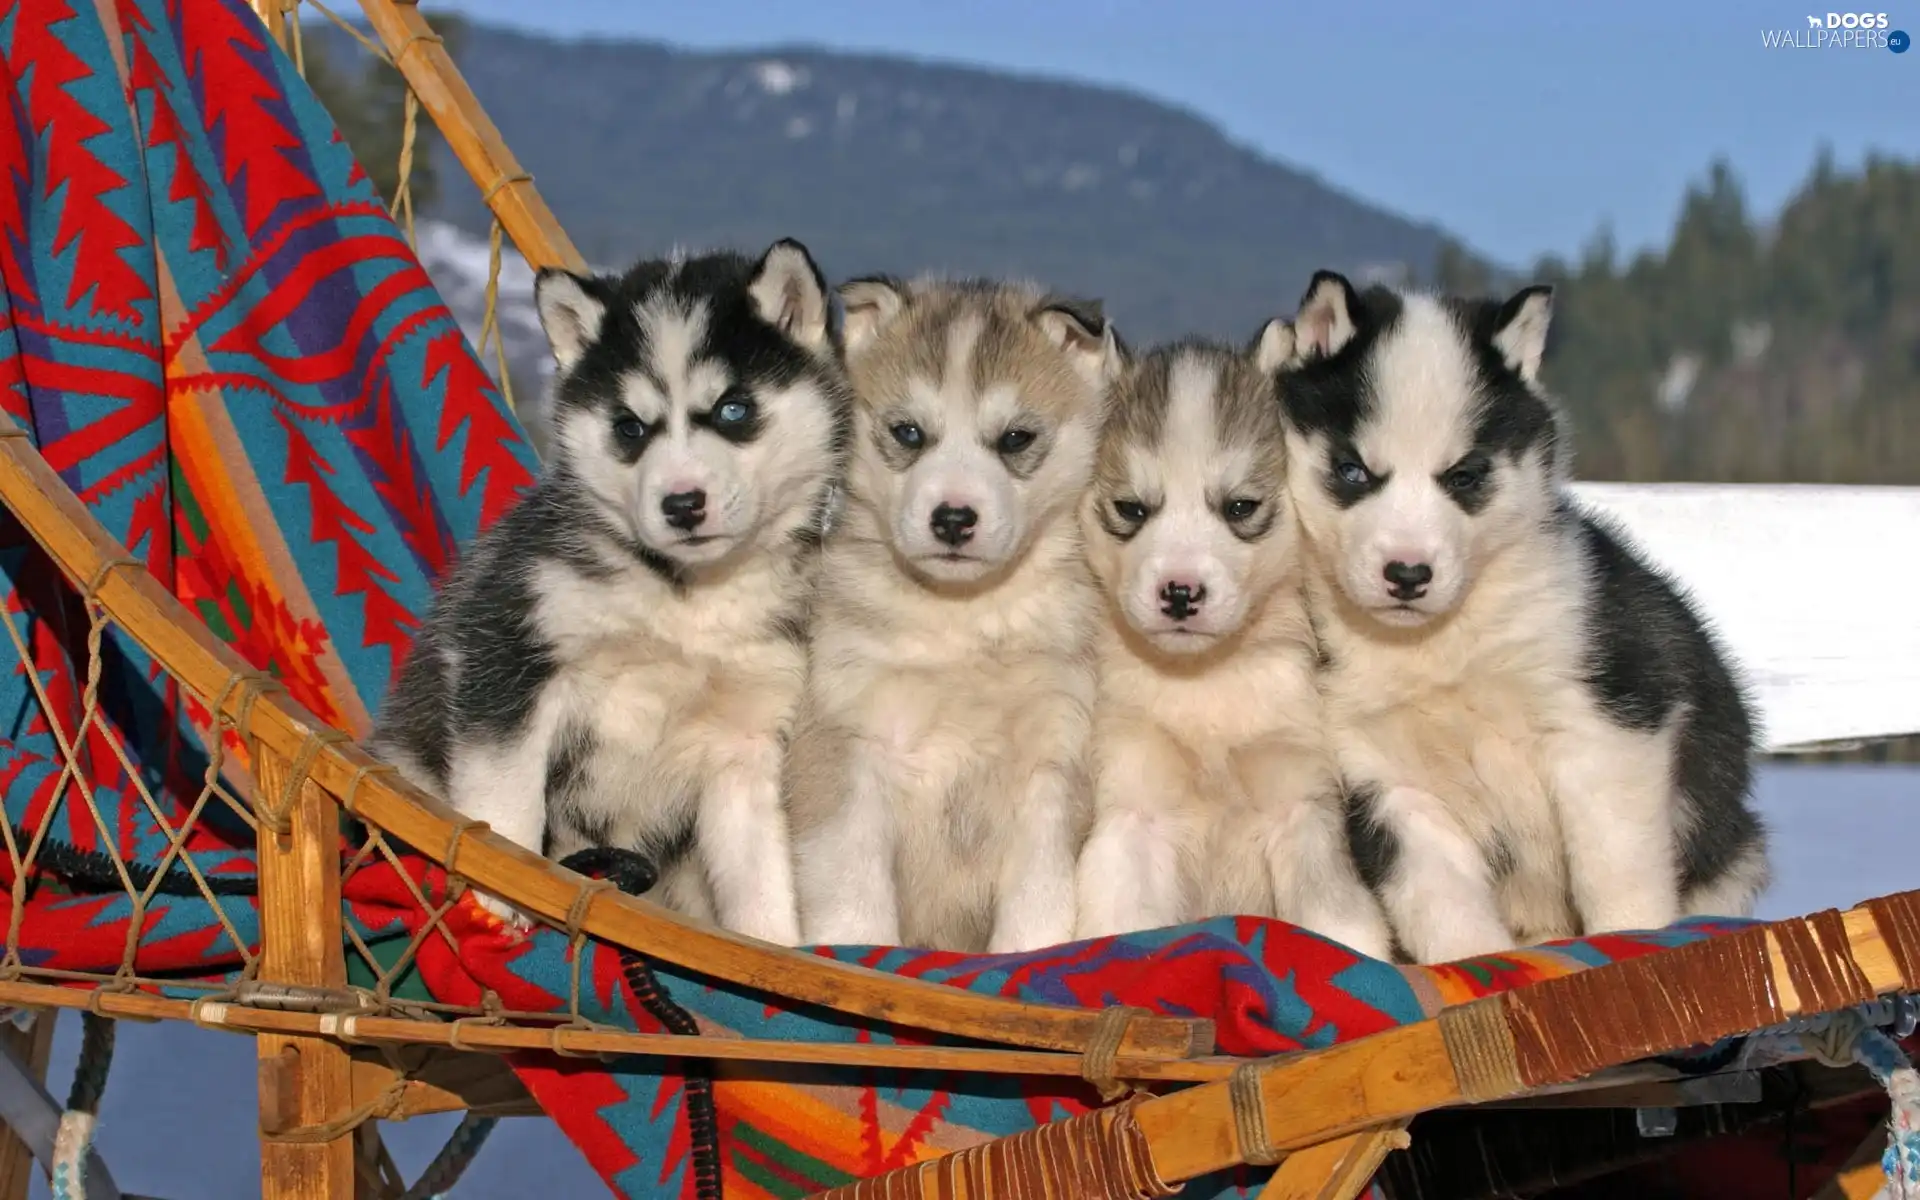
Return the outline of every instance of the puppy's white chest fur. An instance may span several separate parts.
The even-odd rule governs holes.
[[[1385,957],[1390,945],[1384,919],[1352,868],[1341,824],[1339,780],[1326,741],[1312,651],[1296,600],[1276,603],[1289,620],[1266,621],[1245,646],[1212,662],[1185,664],[1178,669],[1135,652],[1117,628],[1104,634],[1095,751],[1096,825],[1080,864],[1078,936],[1094,936],[1176,924],[1228,914],[1276,917],[1307,926],[1370,956]]]
[[[1326,623],[1332,662],[1323,687],[1336,754],[1350,785],[1363,790],[1401,830],[1444,820],[1448,837],[1463,838],[1482,862],[1458,864],[1470,874],[1488,876],[1508,928],[1524,943],[1575,935],[1580,925],[1569,903],[1565,837],[1555,801],[1557,766],[1569,741],[1605,746],[1619,740],[1583,685],[1582,612],[1576,599],[1553,585],[1554,573],[1545,565],[1486,578],[1468,606],[1422,637],[1381,642],[1334,619]],[[1409,947],[1420,957],[1454,956],[1444,950]],[[1339,602],[1329,596],[1323,602],[1335,612]]]
[[[858,600],[830,596],[814,629],[806,716],[789,765],[807,937],[812,940],[1005,949],[1061,942],[1071,933],[1071,900],[1043,920],[1009,912],[1022,860],[1037,847],[1070,857],[1089,820],[1083,762],[1096,683],[1087,648],[1094,600],[1090,582],[1072,566],[1052,565],[974,598],[930,597],[889,605],[883,619],[863,620]],[[845,877],[850,871],[891,876],[891,885]],[[837,567],[831,549],[824,570],[830,577]]]
[[[797,581],[792,564],[763,563],[703,589],[697,605],[677,602],[625,573],[605,581],[547,574],[536,582],[541,599],[534,614],[563,664],[552,687],[563,751],[572,730],[579,759],[550,816],[557,855],[597,842],[667,850],[690,833],[696,806],[708,780],[734,770],[767,773],[791,724],[804,680],[805,652],[773,630],[768,597],[791,589]],[[703,889],[669,882],[669,889],[688,892],[697,912]]]
[[[1201,671],[1170,673],[1159,669],[1126,650],[1118,634],[1110,631],[1104,640],[1101,668],[1102,703],[1133,711],[1161,728],[1208,770],[1223,770],[1234,750],[1280,737],[1312,743],[1319,740],[1319,699],[1314,685],[1310,652],[1304,647],[1264,647],[1232,657]]]

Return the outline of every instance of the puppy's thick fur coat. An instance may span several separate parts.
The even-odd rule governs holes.
[[[826,284],[803,246],[783,240],[757,260],[726,253],[641,264],[619,279],[542,271],[536,300],[557,361],[553,455],[534,490],[471,547],[443,588],[382,715],[375,745],[411,779],[523,847],[560,858],[589,845],[643,851],[663,872],[652,898],[747,934],[790,945],[799,940],[787,825],[780,795],[781,750],[804,686],[803,627],[830,491],[843,469],[851,403],[829,326]],[[503,917],[520,918],[494,897],[482,900]]]
[[[1002,952],[1054,945],[1072,936],[1074,863],[1091,816],[1085,757],[1095,688],[1090,646],[1099,603],[1084,561],[1075,510],[1090,477],[1107,387],[1120,365],[1118,343],[1095,307],[1000,282],[866,279],[842,285],[848,367],[856,400],[856,431],[845,515],[825,550],[806,705],[787,763],[803,929],[808,941]]]
[[[1764,830],[1747,799],[1754,732],[1741,686],[1708,630],[1673,583],[1637,556],[1621,534],[1578,507],[1564,486],[1567,455],[1559,416],[1537,378],[1551,318],[1551,290],[1531,286],[1502,302],[1355,288],[1335,273],[1315,276],[1296,319],[1299,360],[1281,375],[1294,469],[1289,478],[1308,539],[1310,596],[1326,656],[1323,690],[1351,800],[1351,839],[1364,876],[1380,893],[1401,945],[1421,962],[1454,959],[1581,933],[1662,927],[1684,914],[1746,915],[1767,877]]]
[[[1297,521],[1285,485],[1287,447],[1272,371],[1292,354],[1292,329],[1279,323],[1248,352],[1196,341],[1175,343],[1130,364],[1114,392],[1094,485],[1081,509],[1091,562],[1108,604],[1099,642],[1100,684],[1094,743],[1096,824],[1080,861],[1078,936],[1091,938],[1236,913],[1285,919],[1333,937],[1363,955],[1384,956],[1391,950],[1386,921],[1348,854],[1339,777],[1325,740],[1314,673],[1317,654],[1302,585]]]

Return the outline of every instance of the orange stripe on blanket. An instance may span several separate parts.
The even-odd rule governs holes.
[[[1574,973],[1584,967],[1577,961],[1553,949],[1531,948],[1455,963],[1425,966],[1417,969],[1430,981],[1442,1004],[1448,1006],[1464,1003],[1491,994]]]
[[[774,1161],[767,1164],[773,1169],[746,1169],[734,1159],[741,1149],[748,1149],[748,1158],[778,1159],[779,1155],[753,1156],[751,1143],[763,1141],[776,1144],[786,1153],[801,1155],[849,1178],[875,1173],[872,1158],[873,1124],[851,1109],[821,1097],[828,1092],[845,1097],[851,1105],[868,1089],[854,1084],[822,1085],[816,1088],[789,1082],[724,1078],[715,1080],[715,1096],[725,1143],[736,1150],[723,1165],[727,1196],[750,1196],[778,1200],[792,1194],[786,1187],[770,1186],[769,1176],[791,1176],[797,1168]],[[960,1147],[934,1140],[902,1138],[903,1129],[881,1130],[882,1150],[890,1166],[903,1166],[938,1158]],[[752,1139],[742,1138],[738,1125],[748,1127],[762,1136]],[[902,1127],[913,1119],[907,1110],[897,1110]],[[984,1133],[966,1140],[966,1144],[987,1139]],[[970,1130],[948,1130],[966,1135]]]
[[[170,387],[168,410],[169,438],[177,467],[208,527],[207,541],[234,572],[234,580],[190,580],[183,570],[178,583],[181,601],[198,612],[204,602],[225,608],[233,603],[233,596],[197,594],[229,583],[243,592],[239,599],[250,609],[250,637],[234,631],[233,647],[257,667],[270,660],[280,671],[280,680],[291,696],[336,728],[343,723],[336,690],[319,660],[328,646],[326,630],[316,619],[297,619],[280,582],[285,577],[272,569],[272,559],[223,460],[214,420],[226,425],[223,413],[215,418],[208,406],[218,401],[218,393],[194,392],[175,394]]]

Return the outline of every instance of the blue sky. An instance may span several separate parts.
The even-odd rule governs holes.
[[[471,15],[564,35],[618,34],[709,48],[759,47],[794,42],[958,60],[1130,86],[1199,111],[1241,140],[1387,207],[1435,220],[1505,262],[1528,262],[1543,252],[1574,253],[1607,220],[1624,248],[1663,241],[1685,186],[1722,152],[1732,160],[1759,211],[1774,212],[1805,176],[1822,140],[1848,165],[1869,149],[1920,158],[1920,51],[1763,49],[1762,28],[1805,29],[1810,0],[1692,0],[1685,4],[1624,0],[1543,5],[1494,0],[1445,5],[1413,0],[1313,4],[1246,0],[1114,0],[1100,5],[1010,0],[811,0],[803,4],[748,0],[451,0]],[[1890,27],[1920,33],[1920,0],[1875,0],[1889,4]]]

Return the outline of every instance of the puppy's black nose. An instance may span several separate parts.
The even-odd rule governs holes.
[[[666,495],[661,502],[661,507],[667,523],[673,528],[687,532],[694,530],[705,520],[706,492],[696,489]]]
[[[1433,569],[1426,563],[1410,564],[1399,561],[1391,561],[1384,566],[1383,574],[1390,586],[1389,591],[1394,598],[1405,601],[1415,600],[1423,596],[1433,577]]]
[[[1163,614],[1176,621],[1183,621],[1198,611],[1207,594],[1206,588],[1202,584],[1174,581],[1165,584],[1160,593]]]
[[[978,519],[976,511],[970,507],[961,506],[957,507],[942,503],[933,510],[930,522],[931,529],[939,540],[953,547],[959,547],[971,540]]]

